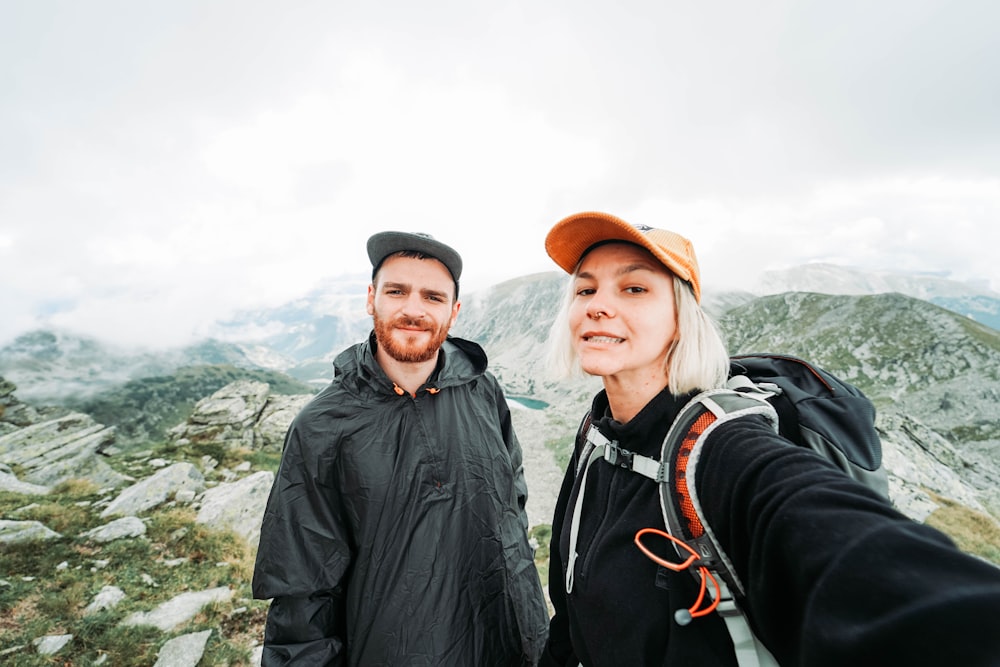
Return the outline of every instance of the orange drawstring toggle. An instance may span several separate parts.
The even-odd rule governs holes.
[[[393,381],[393,387],[394,391],[397,395],[402,396],[407,394],[407,392],[397,384]],[[429,387],[427,390],[428,393],[432,395],[439,393],[441,389],[434,387]],[[416,394],[415,393],[410,395],[415,398]]]
[[[689,568],[700,559],[700,554],[683,541],[662,530],[651,528],[645,528],[638,531],[635,536],[634,542],[642,553],[659,565],[679,573]],[[693,605],[687,609],[678,610],[675,614],[675,621],[680,625],[685,626],[694,619],[708,614],[714,611],[718,606],[721,595],[721,589],[718,582],[707,567],[698,565],[698,574],[701,576],[699,594]],[[650,533],[667,538],[687,551],[690,555],[687,559],[680,563],[671,562],[659,557],[641,542],[641,537]],[[712,583],[716,593],[707,607],[700,608],[704,601],[708,580]]]

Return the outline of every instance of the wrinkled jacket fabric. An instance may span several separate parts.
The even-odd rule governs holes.
[[[526,494],[520,447],[512,428],[509,409],[496,379],[486,371],[486,355],[477,344],[452,337],[444,343],[437,370],[415,396],[399,395],[374,358],[374,335],[336,357],[334,381],[301,410],[287,432],[282,458],[264,515],[253,581],[254,598],[272,599],[265,628],[263,665],[534,665],[546,639],[548,616],[527,536]]]

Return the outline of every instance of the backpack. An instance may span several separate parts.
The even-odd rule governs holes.
[[[768,354],[731,356],[731,373],[725,389],[708,390],[693,397],[677,416],[664,439],[659,460],[635,454],[617,446],[592,427],[589,411],[582,422],[577,437],[577,476],[583,475],[570,523],[570,547],[566,573],[566,593],[572,591],[579,521],[589,466],[599,458],[647,477],[659,484],[660,501],[667,533],[653,528],[639,530],[634,541],[643,553],[662,566],[677,571],[686,569],[701,582],[701,595],[690,609],[676,611],[674,620],[682,625],[715,611],[726,621],[740,666],[762,667],[779,664],[753,633],[743,611],[746,589],[702,514],[694,483],[698,458],[706,437],[720,424],[751,414],[763,414],[781,436],[826,458],[850,476],[888,498],[888,478],[882,463],[881,445],[875,426],[875,407],[860,390],[828,372],[797,357]],[[642,541],[649,533],[670,539],[683,562],[677,564],[655,555]],[[711,601],[703,606],[706,595]]]

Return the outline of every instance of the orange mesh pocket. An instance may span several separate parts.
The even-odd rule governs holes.
[[[676,463],[673,468],[675,487],[678,498],[678,504],[681,514],[686,520],[689,539],[698,539],[704,534],[704,528],[692,503],[688,487],[686,471],[690,456],[698,439],[716,418],[713,413],[705,411],[694,423],[684,438],[679,448]]]

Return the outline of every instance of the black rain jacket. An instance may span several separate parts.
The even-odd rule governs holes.
[[[487,368],[487,357],[479,345],[452,336],[443,344],[437,370],[415,396],[398,394],[374,358],[375,338],[346,349],[335,359],[335,380],[302,409],[287,432],[282,460],[265,510],[253,581],[254,598],[272,599],[265,628],[263,665],[426,665],[487,666],[532,665],[537,661],[547,635],[548,615],[527,535],[526,495],[521,452],[502,390]]]

